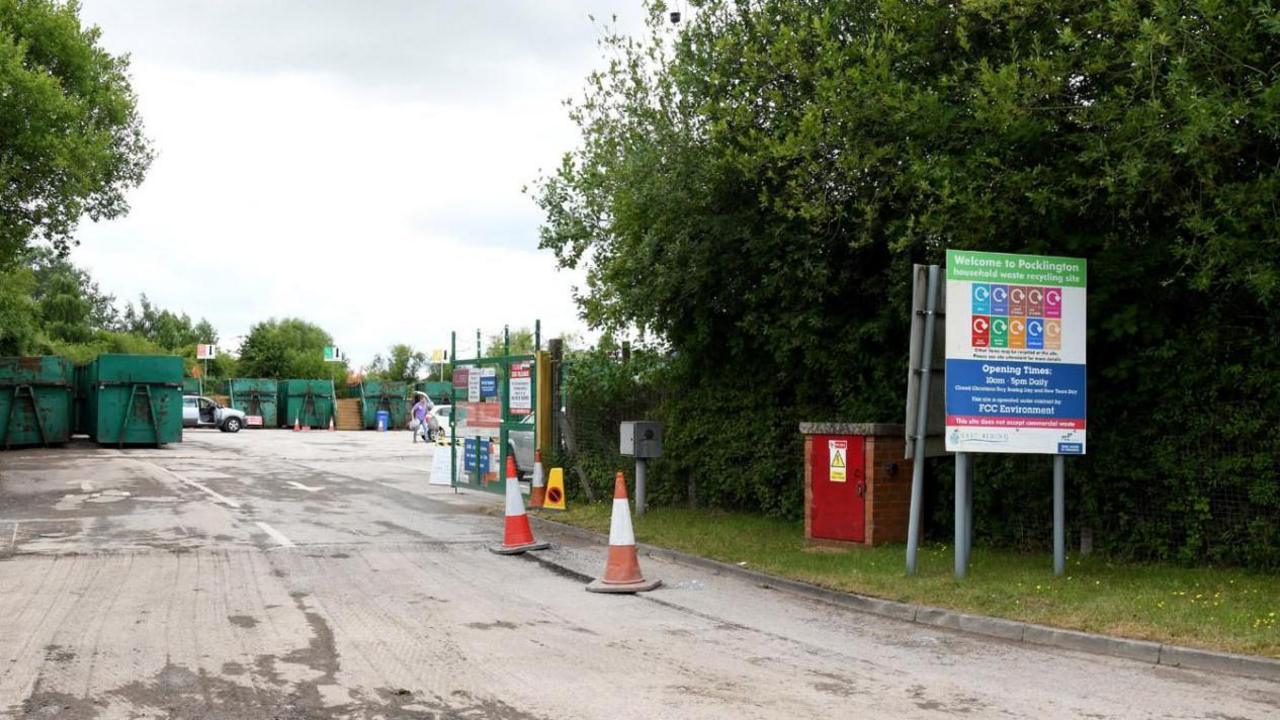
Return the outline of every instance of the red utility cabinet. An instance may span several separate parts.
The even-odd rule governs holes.
[[[865,479],[864,456],[865,441],[862,436],[820,434],[813,436],[811,444],[812,489],[811,496],[811,538],[838,540],[862,543],[865,537]]]
[[[805,469],[805,526],[807,539],[823,543],[880,544],[905,541],[910,495],[911,462],[903,457],[905,441],[903,425],[885,424],[801,423],[800,429],[804,437]]]

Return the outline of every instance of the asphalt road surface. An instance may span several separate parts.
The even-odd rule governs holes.
[[[501,497],[426,485],[431,451],[406,434],[246,431],[233,435],[199,430],[166,449],[120,451],[86,446],[0,454],[0,717],[31,718],[803,718],[1280,718],[1280,686],[1271,683],[1003,643],[854,613],[685,566],[644,559],[645,574],[666,580],[663,589],[640,597],[587,594],[578,573],[595,575],[604,563],[602,548],[555,535],[549,555],[574,573],[525,557],[494,556],[485,546],[500,537]]]

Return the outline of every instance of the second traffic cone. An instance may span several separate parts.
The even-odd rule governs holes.
[[[328,431],[333,432],[335,431],[334,417],[331,415],[328,428]]]
[[[603,577],[589,584],[585,589],[590,592],[609,593],[632,593],[652,590],[661,584],[661,580],[644,580],[640,570],[624,475],[619,470],[615,479],[615,490],[606,567]]]
[[[533,550],[541,550],[549,547],[549,543],[539,543],[534,539],[528,517],[526,513],[513,457],[507,456],[505,496],[506,500],[504,538],[502,545],[490,547],[491,551],[500,554],[517,554]]]
[[[544,505],[546,494],[546,488],[543,479],[543,469],[540,450],[535,450],[535,457],[531,490],[530,507],[535,508],[540,508]]]
[[[299,418],[295,416],[294,432],[300,432],[301,428]]]

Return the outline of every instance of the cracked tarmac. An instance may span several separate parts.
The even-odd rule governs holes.
[[[586,594],[581,581],[602,569],[603,550],[565,535],[548,552],[560,568],[487,552],[501,530],[501,496],[426,485],[433,448],[412,444],[407,433],[301,433],[264,430],[228,434],[188,430],[183,443],[158,450],[114,450],[78,443],[67,448],[0,453],[0,718],[202,718],[773,718],[799,717],[1280,718],[1280,687],[1270,683],[1005,643],[854,613],[701,570],[645,558],[645,573],[665,580],[664,588],[642,597]]]

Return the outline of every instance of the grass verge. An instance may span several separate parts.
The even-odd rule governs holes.
[[[802,524],[739,513],[659,507],[634,521],[638,541],[694,554],[829,588],[883,598],[1103,634],[1280,658],[1280,575],[1219,568],[1189,568],[1165,565],[1113,562],[1101,557],[1069,557],[1065,577],[1053,577],[1051,556],[974,548],[969,578],[958,582],[952,577],[953,561],[949,545],[931,544],[921,548],[917,577],[904,575],[905,549],[902,545],[850,550],[806,546]],[[605,533],[609,532],[610,504],[582,505],[546,517]]]

